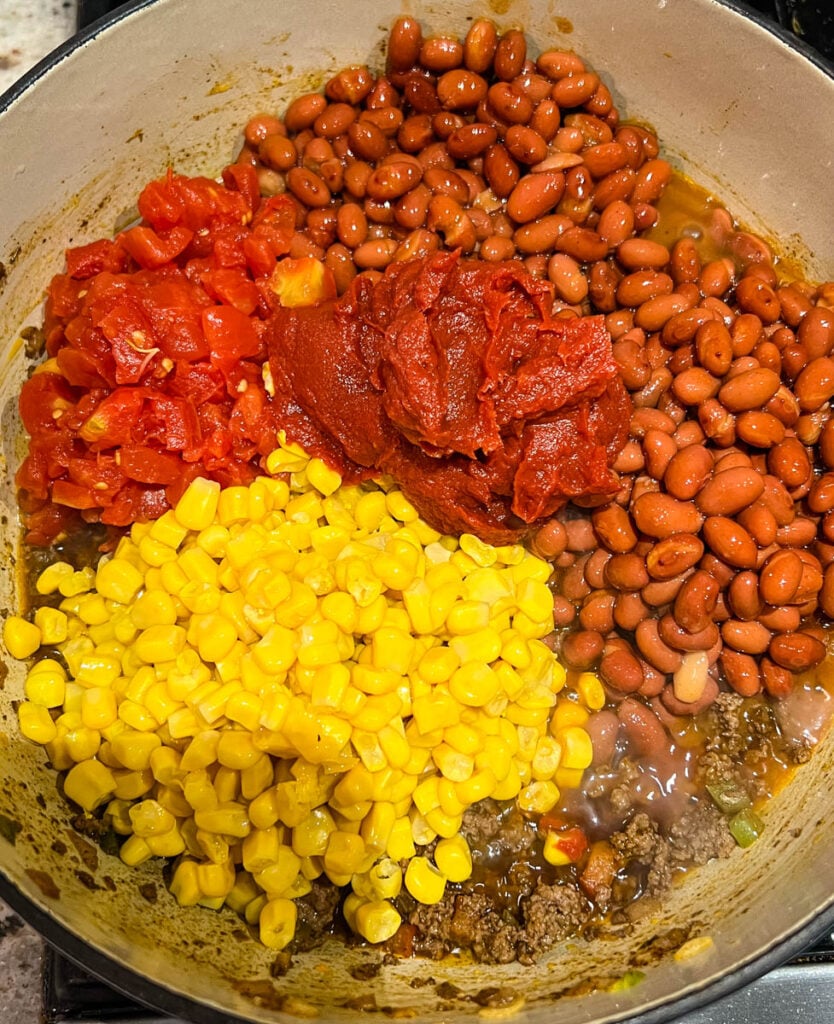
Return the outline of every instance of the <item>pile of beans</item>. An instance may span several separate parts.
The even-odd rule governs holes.
[[[463,41],[446,35],[424,38],[418,22],[402,16],[390,31],[387,73],[376,78],[366,66],[345,69],[328,81],[323,92],[299,96],[282,117],[262,113],[248,121],[239,161],[253,163],[264,195],[286,192],[297,202],[297,229],[290,256],[315,256],[332,269],[340,294],[359,272],[377,276],[390,264],[446,247],[489,261],[521,260],[530,272],[553,282],[558,315],[604,314],[618,364],[634,402],[629,441],[615,464],[623,485],[615,500],[596,507],[570,508],[542,527],[532,541],[537,552],[553,561],[558,651],[574,670],[597,667],[614,700],[638,693],[672,714],[697,713],[714,700],[722,680],[742,695],[786,696],[798,674],[820,663],[827,651],[819,614],[834,618],[834,427],[828,402],[834,394],[834,286],[780,281],[769,246],[716,209],[710,227],[711,259],[689,233],[668,246],[643,235],[659,220],[656,205],[673,174],[651,130],[621,122],[607,86],[573,53],[551,49],[531,59],[521,30],[498,32],[490,21],[476,20]]]

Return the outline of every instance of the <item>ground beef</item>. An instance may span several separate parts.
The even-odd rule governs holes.
[[[463,816],[461,831],[472,849],[474,858],[480,855],[480,859],[499,860],[509,858],[515,860],[532,848],[538,838],[535,826],[524,817],[514,801],[500,803],[488,798],[466,810]]]
[[[669,847],[673,861],[685,866],[702,865],[711,859],[729,856],[736,844],[729,830],[727,818],[713,805],[705,801],[700,801],[670,827],[668,839]]]
[[[341,902],[342,891],[327,880],[317,880],[311,882],[312,888],[310,892],[294,901],[298,913],[295,939],[293,943],[293,950],[297,952],[309,951],[319,945],[325,935],[333,931],[334,925]]]
[[[523,963],[532,963],[536,957],[567,937],[579,931],[591,915],[592,905],[574,884],[546,885],[540,881],[532,895],[522,901],[521,907],[524,929],[519,939],[517,957]]]

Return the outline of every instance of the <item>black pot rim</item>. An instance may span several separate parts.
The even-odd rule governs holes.
[[[0,869],[0,897],[41,934],[52,947],[105,984],[151,1009],[204,1024],[250,1023],[247,1019],[184,995],[132,970],[85,941],[33,902],[14,885]],[[622,1020],[622,1024],[663,1024],[730,995],[798,955],[834,927],[834,905],[833,901],[810,921],[776,941],[761,954],[729,973],[708,981],[684,995]],[[123,6],[105,15],[77,33],[29,70],[0,97],[0,113],[12,104],[39,79],[105,30],[141,10],[155,5],[159,0],[129,0]],[[710,0],[717,6],[724,7],[753,22],[776,37],[790,49],[799,53],[834,80],[834,64],[789,31],[739,0]]]

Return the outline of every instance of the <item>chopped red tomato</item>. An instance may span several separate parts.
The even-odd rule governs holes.
[[[95,241],[66,251],[66,272],[53,278],[47,296],[44,328],[49,361],[24,384],[20,398],[21,418],[30,435],[29,450],[16,478],[31,544],[48,544],[80,518],[120,526],[157,517],[174,504],[194,477],[205,474],[224,484],[249,483],[276,442],[276,419],[262,380],[264,320],[277,302],[310,303],[336,294],[331,272],[316,260],[286,260],[297,225],[297,205],[288,195],[262,199],[253,167],[237,163],[224,171],[223,182],[169,173],[144,187],[137,203],[143,221],[112,239]]]

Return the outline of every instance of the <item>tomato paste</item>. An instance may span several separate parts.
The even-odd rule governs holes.
[[[275,310],[266,328],[275,417],[290,438],[338,469],[346,480],[356,481],[383,473],[393,476],[423,517],[441,532],[469,531],[494,544],[516,539],[532,525],[577,497],[614,494],[619,486],[610,465],[626,441],[631,406],[612,355],[611,340],[601,317],[554,318],[550,284],[535,279],[516,263],[493,264],[461,260],[458,254],[445,252],[391,266],[377,283],[359,276],[345,296],[310,307]]]

